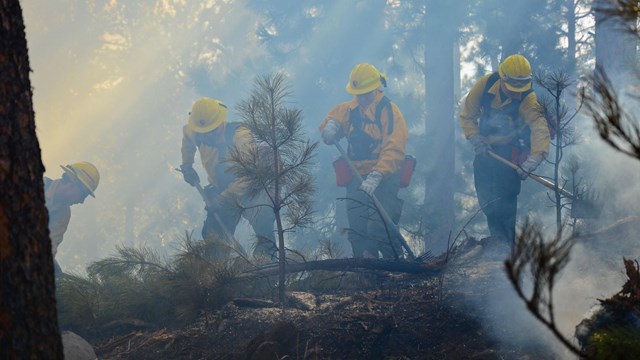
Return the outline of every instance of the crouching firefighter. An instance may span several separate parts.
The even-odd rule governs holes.
[[[538,102],[536,95],[531,88],[532,72],[530,64],[523,55],[511,55],[500,64],[497,72],[483,76],[472,88],[466,98],[460,117],[460,123],[465,137],[473,146],[475,151],[474,166],[474,181],[479,204],[486,216],[491,236],[501,239],[511,244],[515,241],[515,230],[517,206],[517,197],[521,189],[521,181],[536,169],[549,151],[550,133],[546,120]],[[488,150],[520,166],[517,171],[501,163],[488,154]]]
[[[49,216],[49,221],[48,225],[52,244],[52,252],[54,260],[55,277],[62,275],[62,270],[55,258],[58,248],[62,241],[71,219],[71,206],[77,204],[82,204],[88,196],[95,197],[95,192],[98,186],[100,178],[98,170],[92,163],[83,161],[72,164],[61,166],[64,172],[61,178],[55,180],[44,176],[44,181],[45,201]]]
[[[249,131],[236,122],[227,123],[227,106],[221,101],[205,97],[197,100],[193,103],[188,122],[183,128],[182,151],[182,164],[180,168],[185,182],[193,186],[199,186],[201,180],[193,167],[196,151],[199,152],[202,164],[206,171],[209,184],[204,189],[204,195],[207,199],[206,204],[207,216],[202,229],[203,240],[214,236],[220,239],[226,239],[234,233],[242,215],[252,227],[257,239],[254,248],[254,256],[274,257],[277,251],[273,229],[275,217],[271,208],[259,205],[268,203],[265,197],[250,198],[243,183],[228,170],[229,166],[226,162],[228,150],[232,147],[240,151],[254,145]]]
[[[385,96],[380,87],[386,86],[386,76],[370,64],[360,63],[353,68],[346,86],[346,92],[355,96],[351,101],[342,103],[333,108],[319,126],[324,143],[329,145],[345,137],[348,143],[347,155],[364,180],[360,183],[354,176],[346,185],[347,216],[349,225],[348,237],[355,258],[372,257],[395,258],[396,253],[388,236],[383,221],[377,212],[369,195],[375,195],[396,225],[401,217],[402,200],[398,198],[400,183],[400,167],[405,159],[405,149],[408,138],[407,125],[398,107]]]

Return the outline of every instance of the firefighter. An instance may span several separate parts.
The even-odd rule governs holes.
[[[397,224],[401,214],[402,200],[397,197],[400,186],[400,166],[405,158],[405,150],[408,137],[408,129],[400,109],[386,97],[381,87],[386,86],[386,75],[370,64],[362,63],[355,66],[351,72],[345,90],[354,97],[351,101],[342,103],[333,108],[319,126],[324,143],[329,145],[345,137],[348,143],[347,154],[363,180],[360,184],[355,178],[346,185],[347,217],[349,225],[348,237],[355,258],[372,257],[394,258],[396,257],[382,219],[376,211],[370,197],[374,193],[393,221]]]
[[[202,165],[207,173],[208,184],[203,190],[208,199],[207,216],[202,229],[203,240],[213,236],[224,240],[227,232],[233,234],[242,215],[251,224],[257,238],[254,250],[254,256],[263,255],[272,258],[277,251],[273,228],[275,216],[271,208],[259,205],[269,202],[265,197],[249,198],[245,186],[229,171],[226,163],[227,151],[233,146],[239,150],[252,145],[252,137],[248,130],[236,122],[227,123],[227,106],[221,101],[205,97],[197,100],[193,103],[188,122],[183,128],[183,136],[181,149],[182,157],[181,171],[185,182],[193,186],[199,185],[200,179],[193,166],[196,152],[199,152]]]
[[[49,221],[48,225],[52,244],[52,250],[54,261],[55,273],[57,277],[63,272],[55,259],[58,247],[61,243],[71,218],[71,206],[77,204],[82,204],[88,195],[95,197],[94,193],[99,183],[100,177],[98,170],[94,165],[88,162],[79,162],[68,165],[61,166],[64,172],[61,178],[54,180],[44,176],[45,201],[49,216]]]
[[[517,206],[517,197],[521,189],[521,181],[537,168],[549,151],[550,135],[547,123],[532,87],[532,70],[529,62],[524,56],[516,54],[508,57],[499,65],[497,72],[483,76],[471,89],[464,102],[464,106],[460,115],[460,122],[465,138],[473,145],[475,153],[474,164],[474,181],[479,203],[487,219],[490,235],[512,244],[515,240],[515,229]],[[487,150],[491,150],[496,154],[519,165],[517,172],[488,155]]]

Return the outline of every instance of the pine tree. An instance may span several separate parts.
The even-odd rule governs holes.
[[[268,75],[256,78],[254,88],[248,99],[241,102],[238,106],[243,125],[251,132],[255,145],[248,149],[231,148],[229,156],[230,170],[248,187],[249,195],[254,197],[264,192],[268,194],[269,202],[262,205],[272,209],[276,219],[279,255],[279,300],[284,305],[285,293],[285,265],[286,257],[284,235],[298,226],[303,226],[311,222],[312,208],[312,196],[315,186],[311,173],[312,161],[318,142],[310,142],[302,130],[302,113],[299,109],[287,107],[291,94],[284,75],[280,73],[275,75]]]

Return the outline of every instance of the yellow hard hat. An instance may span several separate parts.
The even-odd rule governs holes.
[[[378,88],[383,85],[386,86],[386,75],[378,71],[373,65],[366,63],[362,63],[355,66],[351,72],[349,79],[349,81],[346,86],[346,91],[351,94],[356,95],[366,94]]]
[[[530,63],[524,56],[517,54],[508,57],[499,65],[498,70],[499,75],[508,90],[515,92],[523,92],[531,89],[532,72]]]
[[[89,192],[92,197],[95,197],[94,191],[96,190],[99,183],[100,177],[99,173],[96,167],[92,164],[88,162],[79,162],[69,165],[61,166],[62,169],[70,176],[74,179],[79,181]]]
[[[222,101],[205,97],[197,100],[193,103],[191,111],[189,115],[188,127],[193,131],[199,133],[205,133],[213,130],[226,123],[227,107]]]

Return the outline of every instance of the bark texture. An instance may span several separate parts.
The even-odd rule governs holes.
[[[31,87],[29,76],[30,69],[22,11],[18,0],[0,0],[0,249],[0,359],[63,359],[63,352],[56,315],[54,273],[43,187],[43,165],[38,141],[36,137]]]

